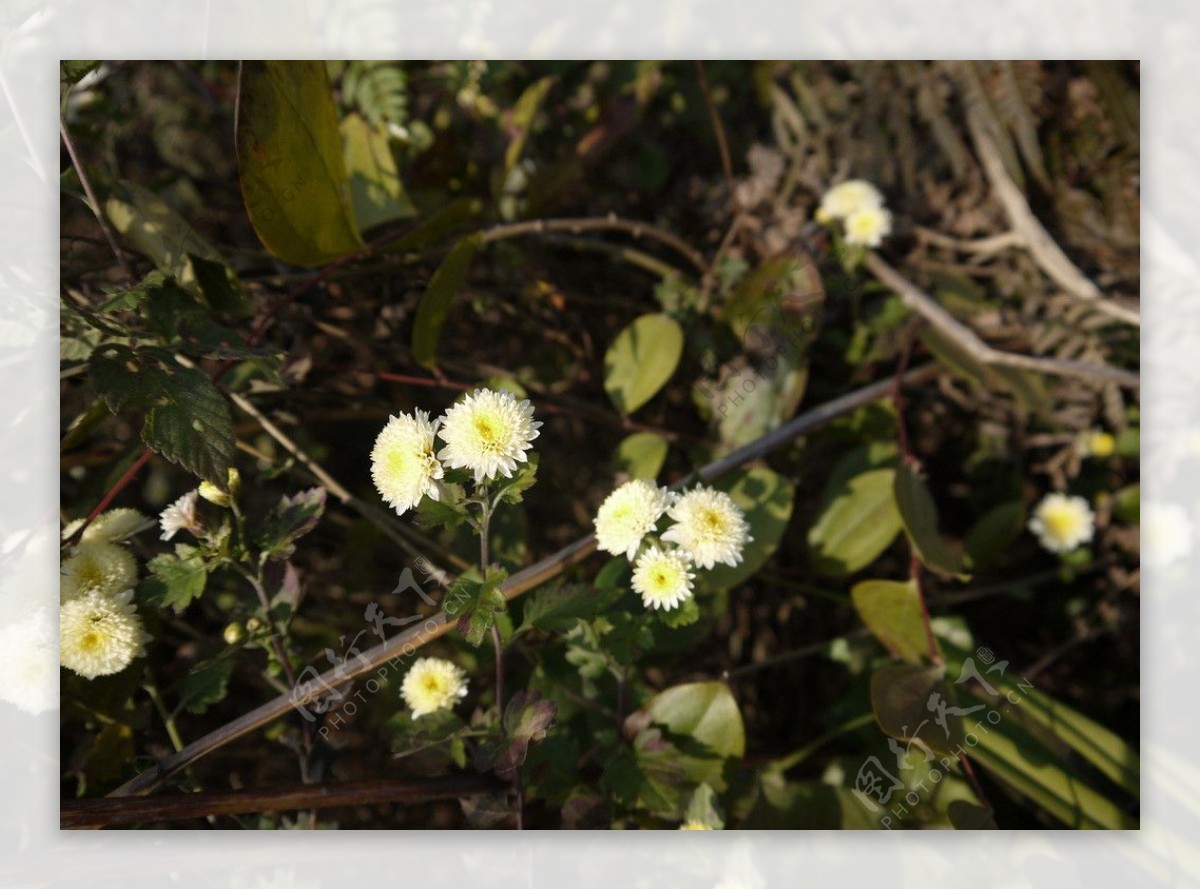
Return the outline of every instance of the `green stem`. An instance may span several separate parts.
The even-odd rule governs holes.
[[[179,732],[173,715],[168,711],[163,703],[156,685],[153,679],[148,679],[143,685],[163,723],[172,744],[176,752],[182,751],[185,746]]]

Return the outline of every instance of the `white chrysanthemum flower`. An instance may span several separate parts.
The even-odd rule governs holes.
[[[130,508],[115,508],[99,515],[83,532],[80,540],[87,542],[98,540],[114,543],[122,542],[153,524],[138,510]],[[64,537],[68,537],[77,528],[80,521],[75,521],[64,530]]]
[[[1028,528],[1037,536],[1042,546],[1050,552],[1065,553],[1073,550],[1092,539],[1094,532],[1094,515],[1085,498],[1055,492],[1046,495],[1037,506],[1028,524]]]
[[[697,566],[708,569],[719,563],[736,567],[741,561],[745,545],[753,540],[749,533],[749,526],[742,511],[728,494],[708,487],[700,487],[683,495],[667,510],[668,514],[675,522],[663,536],[663,540],[676,543],[688,554]]]
[[[437,456],[451,468],[466,468],[474,474],[476,484],[500,474],[510,477],[520,463],[527,459],[525,452],[531,448],[532,440],[538,437],[541,423],[533,420],[533,408],[528,400],[519,401],[509,392],[483,389],[475,391],[448,409],[441,423],[439,434],[446,446]]]
[[[824,223],[834,220],[846,219],[856,212],[866,209],[878,209],[883,207],[884,201],[882,194],[875,186],[866,180],[856,179],[843,182],[833,187],[826,192],[816,213],[817,220]]]
[[[1141,510],[1142,563],[1155,568],[1163,568],[1187,555],[1194,547],[1194,526],[1184,507],[1173,503],[1147,502]]]
[[[376,439],[371,455],[371,472],[374,483],[384,500],[400,514],[416,507],[425,495],[438,500],[437,481],[443,478],[443,469],[434,452],[434,438],[440,421],[430,422],[428,413],[417,409],[414,416],[403,414],[391,417]]]
[[[624,554],[628,560],[632,560],[645,535],[652,531],[661,516],[672,502],[672,495],[652,482],[636,479],[625,483],[610,493],[600,507],[594,521],[598,549],[616,555]]]
[[[191,490],[161,512],[160,521],[162,531],[161,540],[169,541],[178,531],[185,530],[195,534],[202,530],[197,514],[198,490]]]
[[[845,218],[844,222],[846,243],[850,245],[859,245],[871,248],[879,247],[884,237],[891,233],[892,217],[889,211],[882,207],[864,207],[855,211]]]
[[[0,687],[0,700],[8,701],[21,710],[35,715],[58,707],[58,648],[55,640],[52,613],[47,609],[39,609],[17,622],[0,628],[0,675],[5,678]]]
[[[467,693],[467,680],[464,671],[452,662],[437,658],[425,657],[417,660],[410,669],[403,680],[401,691],[402,697],[416,718],[439,710],[452,708]]]
[[[671,610],[679,606],[693,595],[692,585],[695,575],[690,570],[691,566],[686,555],[681,551],[676,550],[664,551],[652,545],[637,559],[632,576],[632,588],[641,596],[643,603],[647,608]]]
[[[113,674],[125,669],[137,656],[144,654],[144,644],[150,639],[132,603],[133,591],[127,590],[114,596],[94,593],[70,601],[62,605],[60,612],[60,661],[62,665],[88,679]]]
[[[1077,445],[1080,455],[1084,457],[1106,458],[1111,456],[1115,451],[1116,441],[1112,434],[1103,430],[1091,430],[1082,434],[1079,439]]]
[[[64,602],[94,593],[113,595],[135,586],[137,579],[137,564],[133,555],[123,546],[102,540],[94,540],[79,544],[63,562],[61,568],[60,601]]]

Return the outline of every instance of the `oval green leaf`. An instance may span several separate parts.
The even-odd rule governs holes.
[[[766,467],[754,467],[721,479],[714,487],[726,491],[744,512],[753,540],[744,548],[742,561],[736,566],[716,565],[710,570],[698,572],[699,580],[706,589],[732,588],[757,573],[777,548],[786,530],[792,513],[795,489],[789,480]]]
[[[842,576],[858,571],[873,561],[890,545],[902,526],[893,491],[895,471],[889,468],[881,468],[862,473],[850,479],[840,487],[809,532],[808,539],[818,570],[827,575]]]
[[[351,113],[344,118],[340,126],[344,149],[344,159],[349,182],[354,215],[360,229],[364,230],[415,216],[416,210],[404,190],[399,171],[392,153],[386,127],[382,124],[372,124],[356,113]]]
[[[323,61],[249,61],[242,64],[236,132],[236,144],[241,190],[249,219],[264,246],[274,255],[289,263],[305,266],[320,265],[362,248],[363,242],[354,218],[336,109]]]
[[[886,734],[902,741],[917,740],[939,754],[952,755],[963,742],[962,720],[954,698],[945,679],[944,665],[899,664],[886,666],[875,671],[870,678],[870,701],[877,723]],[[939,716],[944,720],[944,726],[937,723]]]
[[[928,652],[928,642],[917,589],[912,581],[869,580],[858,583],[850,590],[853,605],[867,627],[891,653],[909,663],[919,663]]]
[[[926,485],[910,467],[902,466],[896,471],[894,485],[895,499],[907,535],[916,553],[924,565],[941,574],[965,578],[961,557],[947,546],[939,534],[936,505]]]
[[[642,315],[620,332],[605,354],[605,388],[614,404],[622,414],[631,414],[651,399],[668,381],[679,364],[683,349],[683,333],[678,323],[665,313]]]
[[[707,782],[719,790],[724,787],[721,777],[724,759],[741,758],[745,750],[745,731],[739,708],[727,685],[717,681],[684,684],[669,688],[651,699],[644,708],[654,723],[665,725],[673,734],[691,737],[718,755],[720,759],[681,757],[680,764],[694,782]]]
[[[473,234],[458,241],[451,249],[431,279],[418,307],[414,324],[412,343],[414,357],[423,365],[431,368],[436,366],[436,348],[450,305],[465,279],[472,259],[482,243],[480,234]]]
[[[659,434],[651,432],[637,432],[623,439],[617,448],[616,459],[617,469],[635,479],[652,480],[656,479],[666,459],[668,452],[668,441]]]

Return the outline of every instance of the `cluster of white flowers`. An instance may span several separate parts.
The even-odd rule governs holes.
[[[819,222],[828,225],[838,222],[842,224],[846,244],[872,248],[880,246],[884,237],[890,234],[892,226],[892,214],[885,208],[883,196],[875,186],[866,180],[855,179],[843,182],[833,187],[826,192],[815,215]]]
[[[1027,526],[1037,536],[1043,548],[1054,553],[1067,553],[1090,541],[1093,537],[1095,517],[1087,501],[1081,497],[1054,492],[1046,495],[1038,504]]]
[[[371,456],[373,481],[386,502],[400,514],[416,507],[425,495],[437,501],[444,468],[469,470],[479,484],[499,476],[510,477],[526,458],[542,422],[533,420],[533,407],[527,399],[519,401],[507,391],[480,389],[468,395],[449,409],[441,418],[431,421],[427,412],[417,411],[392,417],[376,439]],[[440,437],[445,446],[435,454],[435,437]]]
[[[728,494],[702,485],[680,496],[645,480],[632,480],[618,487],[601,504],[594,521],[598,549],[612,554],[625,556],[634,566],[632,585],[646,607],[668,611],[679,607],[693,595],[694,567],[709,569],[718,563],[734,566],[741,562],[744,547],[752,539],[743,512]],[[654,542],[656,527],[664,514],[673,522]]]
[[[138,573],[136,559],[123,543],[136,533],[153,524],[136,510],[120,508],[103,513],[83,530],[78,544],[71,548],[61,567],[60,600],[60,664],[88,679],[120,672],[144,651],[144,645],[149,639],[132,603]],[[78,529],[80,520],[63,529],[68,537]]]

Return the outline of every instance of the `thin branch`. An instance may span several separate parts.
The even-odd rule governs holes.
[[[986,98],[971,63],[950,63],[960,84],[967,115],[967,124],[978,155],[988,179],[1009,220],[1011,227],[1040,268],[1065,291],[1111,317],[1135,326],[1140,326],[1140,314],[1138,309],[1104,297],[1098,287],[1068,257],[1033,213],[1022,191],[1008,174],[1001,154],[991,130],[991,116],[986,110]]]
[[[60,132],[62,140],[99,226],[110,246],[125,277],[130,281],[134,280],[132,270],[113,233],[104,217],[103,211],[70,137],[65,121],[60,118]]]
[[[971,329],[957,319],[883,260],[877,253],[867,253],[865,265],[878,279],[897,294],[908,308],[924,317],[930,324],[952,340],[962,350],[983,364],[1013,367],[1061,376],[1113,381],[1128,388],[1135,389],[1141,387],[1139,374],[1105,365],[1081,362],[1072,360],[1029,356],[997,350],[986,343]]]
[[[60,806],[60,828],[81,829],[229,815],[401,803],[409,805],[503,790],[507,785],[485,775],[461,774],[421,780],[377,778],[352,782],[164,795],[149,797],[97,798],[62,802]]]
[[[481,243],[485,244],[530,234],[563,233],[576,235],[591,231],[622,231],[637,239],[644,237],[658,241],[674,249],[684,257],[701,273],[707,271],[707,264],[702,255],[679,237],[654,225],[620,218],[613,213],[605,217],[575,218],[525,221],[516,223],[496,225],[481,232]]]
[[[305,693],[295,689],[292,694],[283,694],[189,744],[183,751],[165,758],[160,764],[140,774],[111,793],[113,798],[148,793],[172,775],[217,749],[287,714],[290,709],[307,703],[319,696],[324,688],[341,684],[374,671],[389,662],[412,655],[416,650],[446,633],[455,623],[441,611],[417,625],[368,650],[353,666],[342,665],[339,677],[332,668],[315,681]],[[706,481],[711,481],[742,465],[759,458],[844,414],[888,396],[894,385],[890,379],[866,386],[796,417],[788,423],[700,469],[695,476]],[[596,549],[595,535],[589,534],[508,578],[501,588],[506,600],[510,601],[556,577],[589,557]],[[913,385],[930,380],[940,372],[937,366],[930,364],[908,372],[904,383]]]
[[[959,239],[923,226],[915,226],[915,233],[921,241],[956,251],[988,257],[1012,247],[1024,246],[1024,240],[1016,231],[1009,231],[998,235],[974,239]]]
[[[709,82],[702,61],[694,60],[696,70],[701,90],[717,143],[722,167],[728,185],[731,201],[734,195],[736,184],[734,177],[730,153],[723,125],[715,107]]]

